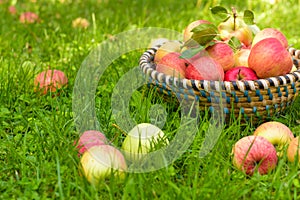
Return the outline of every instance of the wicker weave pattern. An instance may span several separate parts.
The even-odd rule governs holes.
[[[144,74],[149,76],[149,86],[155,86],[159,92],[168,96],[177,96],[177,98],[193,101],[195,100],[199,101],[200,110],[207,109],[213,109],[215,104],[219,104],[221,100],[227,104],[224,108],[224,113],[229,114],[232,110],[235,115],[241,114],[247,119],[265,119],[281,112],[294,101],[298,95],[300,88],[300,74],[299,65],[300,51],[293,48],[288,49],[298,70],[292,73],[283,76],[273,77],[251,81],[235,81],[231,82],[227,81],[191,80],[185,78],[181,79],[160,73],[155,70],[156,66],[153,62],[154,56],[159,46],[149,49],[141,56],[139,64]]]

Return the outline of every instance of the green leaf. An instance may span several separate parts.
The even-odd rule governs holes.
[[[242,44],[238,38],[234,36],[232,37],[231,37],[228,43],[231,48],[235,51],[238,49],[241,49],[239,48],[243,45]]]
[[[186,59],[191,58],[201,51],[205,49],[205,47],[203,46],[197,46],[199,47],[190,48],[186,50],[181,53],[180,58]]]
[[[254,13],[253,12],[249,10],[245,10],[244,13],[243,20],[244,20],[246,24],[250,25],[255,24],[254,19]]]
[[[191,39],[195,41],[201,45],[204,46],[211,41],[217,36],[218,32],[217,28],[215,25],[211,24],[201,24],[191,30],[193,33]]]
[[[217,17],[218,18],[224,21],[225,21],[230,17],[230,13],[227,10],[227,9],[221,6],[216,6],[212,8],[211,9],[211,13]]]

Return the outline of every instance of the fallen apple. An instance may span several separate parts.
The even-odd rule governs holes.
[[[40,21],[39,17],[36,13],[30,12],[23,12],[25,13],[21,13],[19,19],[20,22],[26,24],[30,24],[35,23]]]
[[[186,59],[180,58],[181,54],[177,52],[171,52],[166,55],[157,63],[156,68],[157,71],[163,73],[167,75],[173,76],[179,78],[183,78],[185,77],[186,63],[188,61],[184,60]]]
[[[237,50],[234,55],[235,65],[234,63],[235,68],[237,66],[243,66],[248,67],[248,60],[250,53],[251,50],[248,48],[243,48],[238,50]]]
[[[298,135],[297,137],[295,137],[291,140],[287,149],[287,157],[289,162],[295,162],[295,160],[299,162],[297,163],[300,163],[300,152],[299,139],[300,139]]]
[[[108,144],[109,142],[105,135],[102,133],[98,131],[94,130],[87,130],[89,131],[85,131],[80,137],[78,141],[79,142],[75,141],[76,148],[79,150],[78,153],[79,156],[92,147],[95,146]]]
[[[83,173],[89,182],[93,184],[97,184],[101,180],[114,176],[122,180],[125,176],[125,173],[127,169],[127,165],[124,157],[122,153],[116,148],[112,146],[108,145],[101,145],[99,146],[94,146],[92,147],[82,155],[80,162],[82,167]]]
[[[267,38],[275,38],[279,40],[284,47],[284,48],[288,48],[288,42],[284,34],[278,30],[273,28],[266,28],[260,31],[254,36],[253,40],[252,45],[254,45],[260,41]]]
[[[266,78],[276,76],[284,75],[290,72],[292,68],[293,64],[292,58],[290,54],[277,38],[267,38],[260,41],[253,46],[252,46],[248,60],[248,64],[249,68],[253,69],[256,73],[259,78]]]
[[[140,159],[146,155],[148,153],[153,150],[157,147],[157,145],[163,146],[169,143],[169,142],[162,130],[156,126],[148,123],[142,123],[137,125],[131,130],[130,130],[125,139],[122,145],[122,148],[124,151],[125,156],[127,159],[132,161]]]
[[[284,124],[280,122],[272,121],[268,122],[266,122],[257,127],[254,132],[253,135],[256,135],[261,136],[265,138],[270,142],[277,147],[278,155],[281,156],[285,146],[289,144],[290,142],[294,137],[294,136],[291,130]]]
[[[233,153],[233,165],[238,169],[244,172],[248,175],[253,175],[255,171],[262,175],[268,173],[276,167],[278,158],[277,156],[275,147],[268,140],[261,136],[256,136],[252,135],[248,136],[242,138],[234,144],[232,151]]]
[[[62,71],[58,70],[51,70],[49,69],[38,74],[35,79],[34,82],[35,87],[35,91],[41,92],[41,94],[45,94],[50,91],[53,92],[55,92],[68,84],[68,79],[66,75]]]
[[[258,78],[255,72],[251,69],[247,67],[243,66],[238,66],[234,68],[232,68],[230,69],[225,72],[224,81],[229,81],[246,80],[257,80]]]
[[[167,41],[162,44],[157,50],[154,57],[154,62],[156,63],[160,62],[161,59],[166,55],[173,52],[180,52],[181,50],[182,43],[180,41],[174,40],[170,40],[172,41]]]
[[[224,79],[224,71],[222,66],[211,57],[210,57],[206,51],[204,51],[197,54],[188,60],[189,64],[186,69],[186,78],[188,79],[201,80],[206,80],[223,81]]]
[[[216,61],[222,66],[224,71],[226,71],[234,67],[235,61],[234,56],[234,52],[230,46],[226,43],[222,42],[216,42],[215,44],[206,48],[207,51],[210,57],[211,57]]]

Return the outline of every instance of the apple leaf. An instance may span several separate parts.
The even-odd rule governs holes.
[[[200,46],[196,47],[190,48],[186,50],[181,53],[180,58],[186,59],[191,58],[201,51],[205,49],[205,47],[203,46]]]
[[[244,13],[244,14],[243,18],[245,23],[249,25],[255,24],[254,19],[254,13],[253,12],[249,10],[245,10]]]
[[[234,37],[231,37],[228,43],[231,48],[232,48],[235,52],[238,48],[239,50],[242,45],[240,41],[237,37],[233,36]]]
[[[211,13],[217,17],[218,18],[224,21],[225,21],[230,17],[230,13],[227,10],[227,9],[221,6],[216,6],[212,8],[211,9]]]
[[[194,33],[193,34],[191,38],[191,39],[195,41],[201,45],[204,46],[211,41],[217,36],[218,32],[217,28],[215,25],[211,24],[201,24],[190,30]]]

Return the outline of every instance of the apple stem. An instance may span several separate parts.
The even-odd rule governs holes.
[[[234,20],[233,29],[236,30],[236,21],[237,15],[236,8],[234,7],[232,7],[233,19]]]

